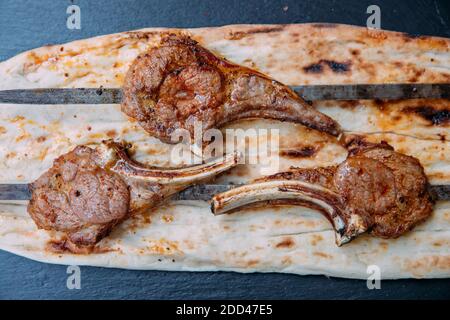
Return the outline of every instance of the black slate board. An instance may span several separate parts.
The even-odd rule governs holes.
[[[282,1],[233,0],[223,1],[187,1],[165,0],[144,1],[128,0],[75,0],[71,1],[57,0],[0,0],[0,61],[26,50],[48,44],[55,44],[88,37],[146,27],[196,27],[243,23],[288,23],[321,22],[342,23],[366,26],[366,8],[373,3],[381,7],[381,28],[410,33],[450,37],[450,1],[357,1],[342,0],[338,1],[311,0],[307,1],[286,0]],[[259,299],[308,299],[313,298],[336,299],[365,299],[369,298],[402,299],[450,299],[450,279],[382,281],[380,290],[368,290],[365,281],[330,278],[322,276],[301,276],[281,274],[242,274],[223,272],[181,272],[139,271],[86,267],[81,267],[81,290],[69,290],[66,286],[67,275],[65,266],[43,264],[0,251],[0,299]],[[70,30],[66,28],[66,8],[73,3],[81,7],[82,30]]]

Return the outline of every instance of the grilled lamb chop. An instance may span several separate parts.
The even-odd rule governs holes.
[[[137,120],[146,131],[165,142],[172,143],[171,135],[176,129],[185,128],[193,135],[195,122],[201,123],[203,130],[219,127],[230,121],[251,118],[266,118],[294,122],[337,136],[340,132],[338,124],[327,116],[317,111],[300,98],[297,94],[288,87],[254,70],[228,62],[223,58],[218,57],[186,36],[170,35],[162,39],[160,46],[138,56],[129,69],[124,84],[122,110],[129,116]]]
[[[127,154],[124,145],[110,141],[105,141],[97,150],[86,146],[77,146],[74,150],[63,155],[55,160],[53,166],[30,186],[32,197],[28,206],[28,211],[38,227],[43,229],[62,231],[67,235],[68,240],[66,244],[68,249],[74,252],[89,252],[95,244],[108,234],[114,226],[126,219],[132,214],[140,212],[156,205],[171,195],[182,190],[190,185],[212,177],[236,165],[238,161],[238,154],[232,154],[205,164],[179,169],[164,169],[146,166],[130,159]]]
[[[338,246],[348,242],[360,234],[368,231],[375,236],[383,238],[394,238],[398,237],[429,217],[432,211],[433,202],[428,190],[428,182],[422,166],[417,159],[397,152],[385,142],[378,144],[369,143],[359,139],[354,139],[348,143],[349,154],[347,159],[338,166],[312,169],[293,168],[289,171],[280,173],[257,180],[253,183],[216,195],[212,202],[212,210],[215,215],[232,211],[244,206],[259,202],[268,202],[272,204],[290,204],[306,206],[319,210],[330,220],[336,233],[336,242]]]

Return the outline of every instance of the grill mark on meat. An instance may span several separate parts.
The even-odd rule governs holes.
[[[422,106],[409,106],[402,109],[402,112],[415,114],[421,117],[427,121],[432,125],[439,126],[447,126],[450,122],[450,109],[438,109],[431,106],[424,105]]]

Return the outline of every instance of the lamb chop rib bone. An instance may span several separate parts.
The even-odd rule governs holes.
[[[154,136],[168,143],[179,142],[170,140],[172,133],[178,129],[188,129],[192,138],[195,123],[201,124],[203,131],[212,128],[216,128],[235,120],[254,118],[266,118],[299,123],[336,136],[340,134],[339,125],[331,118],[319,112],[309,105],[290,88],[256,71],[232,63],[215,55],[186,36],[168,35],[162,39],[159,47],[153,48],[137,57],[130,67],[124,81],[122,111],[139,122],[144,129]]]
[[[177,169],[165,169],[146,166],[129,158],[124,144],[108,141],[104,141],[96,150],[86,146],[80,146],[56,159],[50,169],[30,185],[31,197],[28,207],[28,211],[39,228],[64,232],[68,237],[67,245],[72,252],[84,251],[80,248],[91,248],[99,241],[110,232],[113,227],[130,216],[156,205],[165,199],[195,183],[202,182],[236,165],[239,160],[239,153],[230,154],[201,165]]]
[[[396,152],[387,143],[375,144],[360,141],[349,142],[349,155],[346,160],[336,167],[309,169],[293,168],[289,171],[280,173],[257,180],[253,183],[224,192],[213,197],[211,205],[212,211],[216,215],[235,211],[240,208],[260,202],[268,202],[274,204],[293,204],[305,206],[320,210],[330,220],[336,235],[337,246],[347,243],[360,234],[369,231],[376,236],[384,238],[396,238],[430,216],[432,209],[433,201],[428,188],[428,182],[422,167],[417,159]]]

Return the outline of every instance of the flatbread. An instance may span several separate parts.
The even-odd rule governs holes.
[[[169,202],[145,214],[126,221],[101,242],[96,253],[85,255],[56,252],[49,243],[58,238],[59,234],[38,230],[26,212],[26,203],[12,202],[0,204],[0,248],[33,259],[49,263],[85,265],[139,269],[210,271],[221,270],[244,272],[283,272],[301,274],[323,274],[331,276],[367,279],[367,266],[378,265],[383,279],[408,278],[441,278],[450,276],[450,201],[437,202],[432,218],[406,235],[394,240],[383,240],[365,235],[344,247],[336,248],[333,232],[327,220],[314,210],[298,207],[257,208],[214,218],[206,201]],[[300,24],[296,25],[235,25],[222,27],[179,30],[154,28],[109,35],[31,50],[0,63],[0,89],[58,87],[120,87],[130,64],[138,54],[157,44],[161,34],[174,31],[188,33],[202,45],[234,62],[254,68],[288,85],[316,84],[415,82],[450,82],[450,39],[430,37],[412,37],[406,34],[342,25],[320,24]],[[171,165],[170,154],[173,147],[147,135],[137,124],[121,113],[119,105],[76,105],[36,107],[10,104],[0,107],[0,183],[23,183],[32,181],[50,167],[54,158],[70,150],[77,144],[97,144],[105,138],[124,139],[134,144],[138,160],[161,166]],[[346,132],[365,134],[372,141],[386,140],[399,151],[417,157],[423,165],[432,184],[450,184],[449,100],[441,100],[377,101],[363,101],[349,102],[325,101],[313,103],[317,108],[337,120]],[[252,120],[232,124],[227,128],[279,128],[281,153],[278,170],[285,170],[292,166],[314,167],[336,164],[346,158],[346,152],[334,138],[299,125],[265,120]],[[262,164],[240,165],[218,178],[218,182],[242,183],[261,176]],[[249,137],[250,145],[258,143],[255,138]]]

